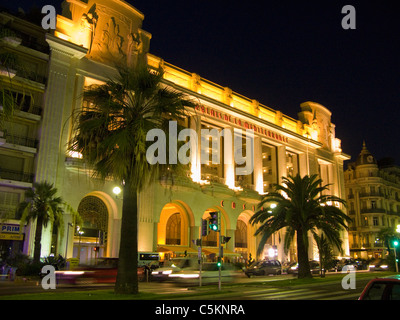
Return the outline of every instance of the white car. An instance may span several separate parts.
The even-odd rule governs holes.
[[[153,281],[162,281],[171,280],[169,276],[169,275],[178,273],[188,268],[194,269],[198,267],[198,260],[193,258],[176,258],[165,262],[163,267],[156,269],[151,273],[151,277]]]
[[[198,266],[195,268],[185,268],[178,272],[174,272],[169,274],[168,276],[170,280],[175,282],[187,284],[199,284],[200,271]],[[219,280],[219,269],[217,263],[203,263],[202,266],[201,276],[202,284],[217,283]],[[240,274],[235,271],[234,267],[230,264],[221,264],[221,282],[232,282],[237,274],[238,275]]]

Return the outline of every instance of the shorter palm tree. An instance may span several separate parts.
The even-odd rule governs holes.
[[[333,267],[334,261],[334,256],[331,244],[329,242],[323,233],[320,234],[322,235],[314,234],[314,239],[318,247],[319,257],[320,273],[321,277],[325,277],[325,275],[326,271]],[[341,248],[338,249],[342,252]]]
[[[308,235],[309,232],[316,234],[320,231],[324,233],[330,243],[341,249],[340,231],[347,228],[347,223],[352,220],[335,205],[340,204],[345,205],[345,201],[338,197],[324,194],[328,188],[328,185],[323,186],[320,178],[316,175],[301,177],[298,173],[296,176],[282,177],[282,185],[275,185],[275,192],[269,193],[264,196],[258,206],[258,211],[251,217],[250,221],[253,225],[260,224],[254,235],[261,235],[260,243],[258,249],[258,254],[261,254],[268,239],[272,234],[286,227],[286,232],[284,242],[285,250],[288,250],[295,236],[297,241],[297,255],[299,266],[298,278],[303,278],[312,277],[309,264],[308,249],[309,244]],[[264,206],[269,206],[274,203],[274,208],[264,209]]]
[[[21,202],[18,208],[18,210],[21,216],[21,225],[31,222],[36,221],[36,227],[34,247],[33,263],[39,263],[40,261],[42,232],[43,227],[47,227],[49,223],[51,223],[58,227],[59,230],[62,229],[63,221],[63,215],[65,209],[72,211],[72,208],[67,205],[61,198],[56,196],[57,190],[53,185],[47,182],[42,182],[38,183],[34,183],[32,188],[25,191],[25,201]]]

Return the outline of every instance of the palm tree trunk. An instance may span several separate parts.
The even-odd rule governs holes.
[[[298,278],[312,278],[309,262],[307,247],[305,243],[304,242],[303,231],[300,227],[297,231],[297,254],[299,267],[298,268]]]
[[[115,287],[115,293],[120,294],[138,294],[137,262],[138,257],[137,240],[137,223],[138,219],[137,216],[138,212],[137,207],[137,190],[130,185],[129,181],[125,181],[123,197],[123,202],[121,228],[121,235],[119,256],[117,277]]]
[[[43,219],[39,214],[38,217],[36,221],[35,241],[34,249],[33,262],[34,263],[40,263],[41,246],[42,230],[43,223]]]

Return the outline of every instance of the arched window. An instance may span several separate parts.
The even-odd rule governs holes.
[[[237,226],[235,232],[235,247],[238,248],[247,248],[247,227],[246,223],[240,220],[237,221]]]
[[[179,213],[173,213],[175,214],[171,215],[167,222],[166,229],[166,244],[175,245],[180,245],[181,243],[181,217]]]
[[[95,196],[88,196],[83,198],[78,207],[78,211],[83,221],[81,228],[84,232],[83,236],[88,237],[101,237],[100,242],[105,241],[108,228],[108,211],[106,206],[102,200]]]

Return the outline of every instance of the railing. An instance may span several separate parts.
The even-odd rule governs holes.
[[[181,239],[166,238],[166,244],[169,245],[180,245],[181,243]]]
[[[360,212],[363,213],[386,213],[386,210],[385,209],[377,208],[371,208],[367,209],[361,209]]]
[[[17,106],[16,110],[25,112],[33,114],[38,115],[40,116],[42,113],[42,107],[38,106],[31,106],[27,104],[22,105],[18,106]]]
[[[0,179],[11,180],[25,182],[32,183],[34,178],[34,174],[21,171],[19,171],[7,169],[0,168]]]
[[[8,134],[6,133],[4,137],[5,138],[7,143],[9,143],[24,146],[32,148],[37,148],[38,142],[38,140],[31,138],[15,135]]]
[[[206,240],[202,242],[202,245],[205,246],[212,247],[216,247],[217,245],[217,241],[214,241]]]
[[[359,196],[362,197],[384,197],[384,194],[381,192],[366,192],[364,193],[360,193]]]
[[[247,243],[235,242],[235,248],[247,248],[247,246],[248,248]]]

